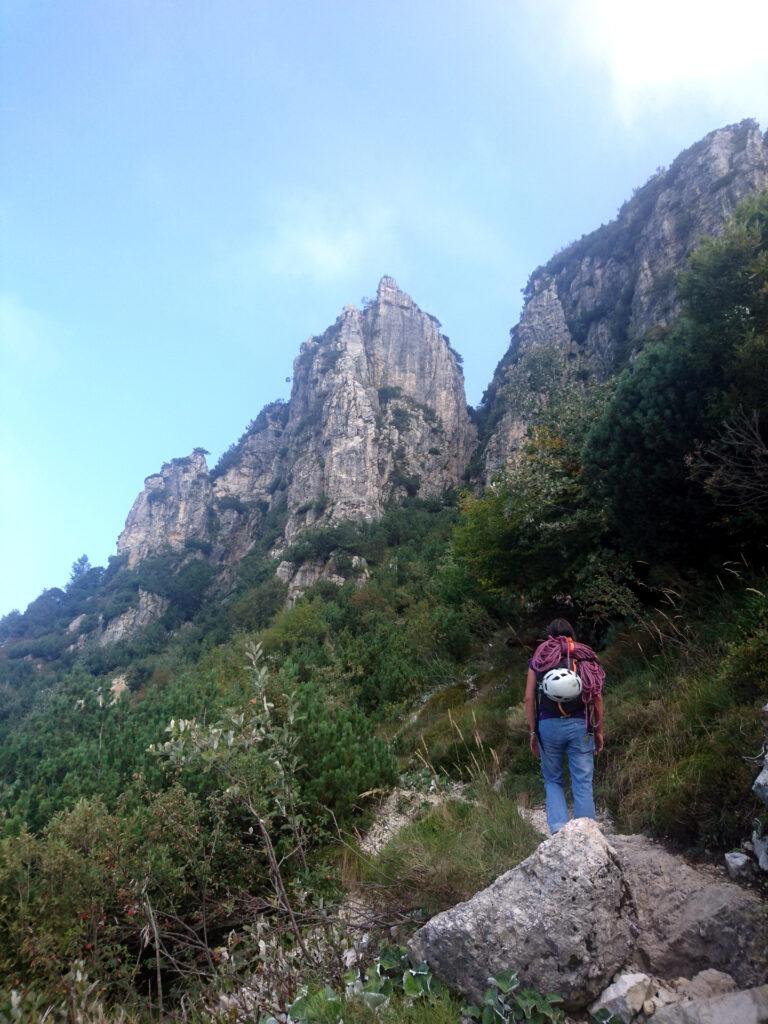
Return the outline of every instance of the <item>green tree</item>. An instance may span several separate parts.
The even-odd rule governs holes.
[[[632,367],[621,375],[611,400],[587,439],[584,457],[588,484],[605,503],[612,529],[625,550],[634,557],[651,561],[701,559],[733,531],[733,519],[721,516],[713,496],[692,472],[699,451],[716,440],[726,421],[741,409],[757,414],[763,432],[768,394],[768,194],[764,193],[745,202],[722,238],[706,240],[695,252],[680,287],[685,313],[660,342],[647,345]]]
[[[602,514],[585,488],[580,455],[584,438],[603,407],[605,389],[601,387],[583,388],[555,389],[512,468],[492,483],[482,496],[463,494],[460,505],[462,518],[454,533],[454,557],[463,564],[478,588],[497,607],[513,594],[519,603],[550,601],[555,594],[573,594],[579,569],[600,541],[604,525]]]
[[[92,567],[87,555],[83,554],[71,564],[70,583],[74,583],[90,571]]]

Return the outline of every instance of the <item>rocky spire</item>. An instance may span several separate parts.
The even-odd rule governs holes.
[[[216,562],[235,563],[251,546],[267,511],[285,506],[285,538],[290,541],[303,527],[348,518],[375,518],[389,502],[409,495],[434,496],[460,484],[476,439],[467,410],[460,359],[440,330],[439,320],[421,310],[390,276],[381,278],[375,299],[361,309],[347,305],[330,329],[304,342],[295,361],[290,402],[268,405],[210,474],[199,449],[186,459],[174,460],[145,482],[118,542],[118,552],[128,556],[130,566],[163,549],[181,550],[192,538],[210,546]]]

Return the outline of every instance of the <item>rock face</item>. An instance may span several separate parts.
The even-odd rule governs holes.
[[[99,646],[105,646],[119,642],[132,636],[140,630],[161,618],[167,609],[169,604],[168,599],[139,588],[137,605],[128,609],[123,613],[112,620],[105,626],[98,639]]]
[[[684,976],[706,969],[715,969],[729,974],[741,986],[752,986],[768,981],[768,909],[756,894],[735,884],[705,875],[647,838],[640,836],[611,836],[611,841],[634,899],[640,931],[630,962],[643,971],[665,978]]]
[[[387,276],[379,284],[376,300],[361,310],[349,305],[329,331],[304,343],[296,361],[287,432],[290,440],[285,479],[288,514],[286,537],[290,540],[301,527],[323,520],[336,521],[347,518],[373,518],[381,514],[387,501],[415,493],[424,497],[437,495],[460,482],[476,440],[467,410],[462,372],[457,358],[433,317],[424,312]]]
[[[204,551],[218,571],[222,591],[257,538],[267,536],[276,555],[306,527],[379,516],[388,503],[412,495],[433,497],[462,483],[471,460],[475,481],[482,483],[511,461],[552,385],[609,376],[634,356],[648,332],[663,327],[678,311],[676,279],[701,235],[718,234],[742,197],[768,186],[768,144],[755,121],[746,121],[714,131],[652,177],[620,210],[616,220],[571,245],[530,276],[522,317],[482,402],[480,445],[466,405],[461,363],[434,317],[422,311],[388,276],[381,279],[375,300],[347,308],[323,334],[307,339],[295,361],[290,401],[269,404],[209,473],[203,449],[169,463],[146,480],[117,544],[130,569],[152,554],[194,546]]]
[[[381,279],[376,298],[361,310],[349,305],[330,329],[304,343],[295,361],[291,401],[269,404],[210,474],[202,450],[164,465],[159,474],[148,477],[118,541],[118,554],[127,554],[129,568],[164,549],[181,550],[191,540],[210,546],[213,561],[219,564],[235,563],[248,551],[268,512],[282,511],[284,540],[290,542],[303,527],[353,518],[376,518],[388,502],[409,495],[434,496],[460,484],[477,438],[467,408],[460,359],[440,331],[439,322],[416,305],[389,276]]]
[[[126,525],[117,542],[117,555],[127,555],[129,569],[150,555],[166,550],[181,550],[189,539],[207,540],[210,532],[208,514],[211,502],[211,485],[205,455],[201,449],[195,449],[188,457],[175,459],[163,465],[160,472],[146,478],[144,488],[137,498],[128,515]]]
[[[653,980],[647,975],[643,973],[628,973],[622,975],[603,992],[600,997],[589,1009],[593,1015],[602,1009],[624,1022],[630,1021],[642,1010],[644,1005],[652,995],[654,987]]]
[[[677,278],[694,246],[703,235],[718,235],[740,201],[749,194],[768,187],[768,140],[755,122],[749,120],[714,131],[678,156],[668,169],[659,171],[623,205],[615,220],[570,245],[532,274],[525,292],[525,302],[520,321],[511,332],[511,343],[483,400],[482,478],[486,481],[513,458],[533,414],[540,380],[555,371],[566,379],[605,379],[631,359],[649,332],[668,323],[678,313]]]
[[[566,1008],[580,1009],[597,997],[622,1000],[632,988],[632,999],[642,1006],[648,994],[642,979],[647,976],[674,979],[698,972],[701,983],[718,977],[748,988],[768,981],[768,909],[757,895],[738,886],[698,871],[643,836],[611,836],[609,842],[590,819],[576,819],[540,846],[532,856],[469,900],[433,918],[414,935],[410,948],[416,959],[425,960],[439,978],[476,1000],[482,996],[488,976],[510,968],[517,972],[523,985],[563,994]],[[602,992],[620,968],[632,972],[630,985]]]
[[[581,1009],[595,998],[629,957],[636,931],[634,906],[616,856],[594,822],[577,818],[544,843],[529,858],[468,901],[434,917],[414,935],[409,948],[417,960],[426,960],[437,976],[475,1001],[481,1001],[489,975],[514,968],[523,985],[561,994],[568,1009]]]
[[[768,985],[703,999],[686,1000],[662,1008],[655,1013],[652,1019],[657,1024],[768,1024]]]
[[[305,562],[297,567],[289,561],[282,561],[275,572],[276,577],[287,585],[287,604],[292,607],[303,592],[321,580],[325,580],[337,586],[341,586],[350,578],[355,580],[357,585],[361,585],[369,577],[366,560],[357,555],[345,558],[332,555],[329,559]]]

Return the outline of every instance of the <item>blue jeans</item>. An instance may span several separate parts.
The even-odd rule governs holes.
[[[594,760],[594,737],[586,732],[584,718],[555,718],[539,720],[539,741],[542,773],[545,785],[547,818],[550,829],[555,834],[569,819],[564,789],[563,768],[564,759],[567,755],[574,803],[574,817],[596,818],[592,787]]]

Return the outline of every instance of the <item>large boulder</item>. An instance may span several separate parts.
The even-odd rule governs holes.
[[[517,972],[523,985],[562,995],[566,1009],[581,1009],[595,999],[630,955],[637,933],[635,908],[617,856],[593,820],[576,819],[540,846],[535,853],[475,896],[428,921],[412,938],[409,951],[416,959],[425,961],[439,978],[474,1001],[481,1001],[489,976],[511,968]]]
[[[697,869],[644,836],[610,836],[632,896],[640,932],[630,962],[636,968],[662,978],[689,977],[695,972],[713,968],[731,975],[740,987],[759,986],[768,980],[768,907],[755,893],[722,878],[720,874],[710,869]]]

